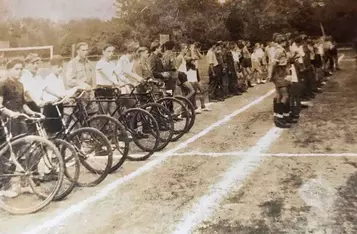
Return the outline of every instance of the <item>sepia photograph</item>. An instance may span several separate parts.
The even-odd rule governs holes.
[[[357,234],[357,0],[0,0],[0,234],[316,234]]]

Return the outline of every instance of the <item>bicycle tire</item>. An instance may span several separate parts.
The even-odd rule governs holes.
[[[101,183],[108,175],[112,165],[112,159],[113,154],[110,143],[106,136],[101,132],[97,129],[88,127],[84,127],[76,130],[71,133],[68,137],[68,142],[72,143],[76,148],[81,163],[88,171],[93,173],[101,175],[96,179],[90,182],[81,182],[81,175],[76,183],[81,187],[93,187]],[[105,156],[100,157],[108,157],[105,161],[106,164],[104,170],[98,170],[94,168],[86,162],[86,156],[88,159],[88,154],[84,154],[83,152],[79,151],[78,146],[79,142],[73,142],[73,138],[79,135],[84,133],[88,133],[91,135],[96,135],[96,141],[101,141],[98,142],[98,146],[106,148],[105,152]]]
[[[90,118],[88,121],[89,126],[96,128],[99,126],[95,124],[94,125],[95,121],[102,120],[114,123],[114,128],[115,130],[111,136],[114,141],[116,148],[121,155],[121,157],[117,162],[113,157],[113,161],[112,166],[109,172],[110,173],[112,173],[118,170],[124,163],[127,158],[129,151],[129,140],[128,133],[122,123],[121,123],[116,119],[112,117],[105,115],[97,115],[95,116]],[[109,132],[105,132],[104,125],[102,129],[97,129],[99,130],[107,136],[108,136]],[[122,147],[119,142],[124,142],[124,146]]]
[[[175,96],[173,97],[184,103],[189,112],[189,122],[188,126],[186,130],[186,133],[190,131],[194,125],[195,124],[196,116],[195,108],[193,104],[185,97],[181,96]]]
[[[30,136],[25,136],[17,139],[11,142],[12,147],[18,144],[22,146],[29,142],[38,142],[45,145],[54,151],[57,161],[59,165],[58,178],[55,185],[53,190],[48,194],[45,199],[43,199],[41,203],[30,208],[22,209],[13,208],[7,205],[0,198],[0,208],[14,215],[23,215],[35,213],[41,210],[47,206],[51,203],[61,187],[64,175],[64,163],[61,155],[57,147],[50,141],[43,137],[28,135]],[[0,155],[2,155],[6,152],[10,145],[6,145],[0,151]],[[29,159],[27,157],[26,161],[27,163]],[[32,180],[31,187],[34,182]]]
[[[64,184],[64,182],[62,183],[62,187],[56,195],[54,199],[54,201],[59,201],[64,199],[73,191],[77,184],[78,179],[80,175],[80,160],[78,155],[75,149],[71,144],[64,140],[60,139],[54,139],[53,142],[58,148],[58,145],[62,145],[66,148],[59,148],[62,158],[63,156],[64,164],[64,181],[67,179],[70,182],[68,187],[64,189],[63,190]],[[74,160],[74,167],[75,169],[74,176],[69,175],[67,168],[67,164],[65,163],[70,160]],[[71,153],[71,158],[65,158],[65,149],[69,149]]]
[[[171,141],[174,134],[174,123],[172,117],[172,116],[169,110],[160,104],[156,103],[148,103],[140,107],[142,108],[150,113],[155,118],[159,125],[160,137],[160,141],[159,145],[156,150],[156,151],[160,151],[164,149]],[[169,132],[166,135],[165,132]]]
[[[174,136],[172,137],[172,141],[174,142],[179,140],[186,132],[185,132],[188,127],[189,121],[189,114],[188,110],[182,102],[172,97],[168,97],[157,100],[157,103],[161,104],[165,107],[167,108],[171,111],[175,112],[174,107],[176,102],[176,105],[181,106],[178,108],[176,108],[181,110],[181,113],[178,115],[181,115],[182,119],[184,122],[184,126],[182,127],[180,127],[177,125],[175,123],[179,123],[179,121],[176,122],[175,118],[174,120],[174,126],[175,124],[174,131]]]
[[[143,161],[148,159],[157,149],[159,145],[160,137],[158,124],[154,117],[148,112],[142,109],[138,108],[133,108],[126,110],[119,118],[119,120],[125,127],[131,135],[133,141],[137,147],[146,153],[145,155],[141,155],[137,157],[133,157],[129,152],[129,154],[127,158],[132,161]],[[135,119],[140,113],[145,116],[150,121],[151,125],[151,130],[155,139],[155,141],[150,147],[146,147],[144,146],[140,143],[136,133],[132,126],[135,125]]]

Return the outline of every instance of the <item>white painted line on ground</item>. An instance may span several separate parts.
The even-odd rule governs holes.
[[[340,63],[345,56],[343,53],[338,59],[338,63]]]
[[[355,62],[357,60],[355,58],[351,58],[349,59],[345,59],[342,61],[351,62]]]
[[[177,225],[174,234],[183,234],[192,233],[199,224],[210,216],[211,216],[217,207],[221,202],[230,192],[235,187],[241,188],[243,182],[262,162],[263,158],[259,156],[260,153],[269,149],[270,145],[280,136],[283,130],[275,127],[268,131],[266,135],[260,139],[256,145],[248,151],[253,155],[251,156],[246,156],[234,163],[232,167],[227,172],[223,174],[221,181],[211,187],[210,191],[204,196],[193,206],[192,210],[181,219]]]
[[[271,90],[267,93],[254,101],[243,107],[226,116],[222,119],[211,125],[207,128],[203,130],[199,133],[186,141],[180,144],[176,147],[168,151],[162,156],[154,159],[130,174],[119,179],[109,184],[100,191],[94,196],[92,196],[76,204],[71,206],[65,210],[61,210],[55,216],[50,219],[45,221],[40,225],[30,230],[22,233],[30,233],[32,234],[47,231],[52,228],[57,227],[67,218],[83,210],[92,203],[94,203],[106,197],[110,192],[114,190],[119,186],[152,169],[162,163],[176,152],[187,147],[189,144],[194,142],[200,138],[204,136],[214,129],[226,123],[236,116],[244,112],[254,106],[260,103],[268,97],[275,93],[275,90]]]
[[[267,154],[263,153],[255,153],[239,151],[227,152],[201,152],[191,151],[193,152],[180,153],[176,153],[173,155],[182,157],[187,156],[187,157],[192,156],[200,156],[215,157],[236,156],[236,157],[249,156],[271,157],[357,157],[357,153],[306,153],[302,154],[298,153],[271,153]]]

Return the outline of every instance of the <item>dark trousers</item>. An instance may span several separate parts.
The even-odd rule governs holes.
[[[230,71],[230,74],[228,75],[229,79],[229,91],[231,94],[235,94],[239,93],[238,80],[237,74],[234,69],[234,71]]]
[[[222,70],[221,82],[222,86],[223,96],[224,98],[228,96],[229,94],[229,77],[228,72],[229,71],[225,70],[223,72]]]
[[[219,64],[218,66],[213,67],[213,71],[214,69],[215,77],[210,71],[209,76],[209,98],[212,99],[216,99],[223,98],[222,76],[223,69],[222,68]]]
[[[56,106],[50,105],[46,105],[45,107],[44,105],[43,113],[46,117],[47,118],[44,122],[44,126],[47,132],[50,133],[55,133],[61,131],[62,127],[62,122],[60,118],[60,116],[57,110]],[[61,114],[63,114],[63,109],[64,109],[62,104],[58,105],[58,107]]]
[[[299,82],[292,82],[289,88],[290,103],[291,109],[293,115],[299,115],[299,114],[301,110],[301,102],[302,84]]]

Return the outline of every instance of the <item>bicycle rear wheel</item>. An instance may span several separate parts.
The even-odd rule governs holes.
[[[19,215],[35,213],[48,205],[54,198],[61,187],[64,175],[64,164],[62,156],[56,146],[51,142],[43,137],[35,136],[25,136],[5,145],[0,151],[0,207],[9,213]]]
[[[129,140],[128,133],[123,125],[116,119],[112,117],[104,115],[98,115],[89,119],[88,122],[89,126],[95,128],[99,130],[104,134],[105,134],[110,142],[115,145],[113,151],[114,153],[112,167],[109,173],[113,173],[121,167],[125,161],[128,155],[129,151]]]
[[[113,157],[113,153],[109,141],[105,135],[101,132],[94,128],[86,127],[78,129],[71,133],[68,137],[68,142],[72,144],[75,148],[79,157],[82,166],[80,175],[78,179],[77,184],[82,187],[92,187],[97,185],[103,181],[107,176],[112,166]]]

